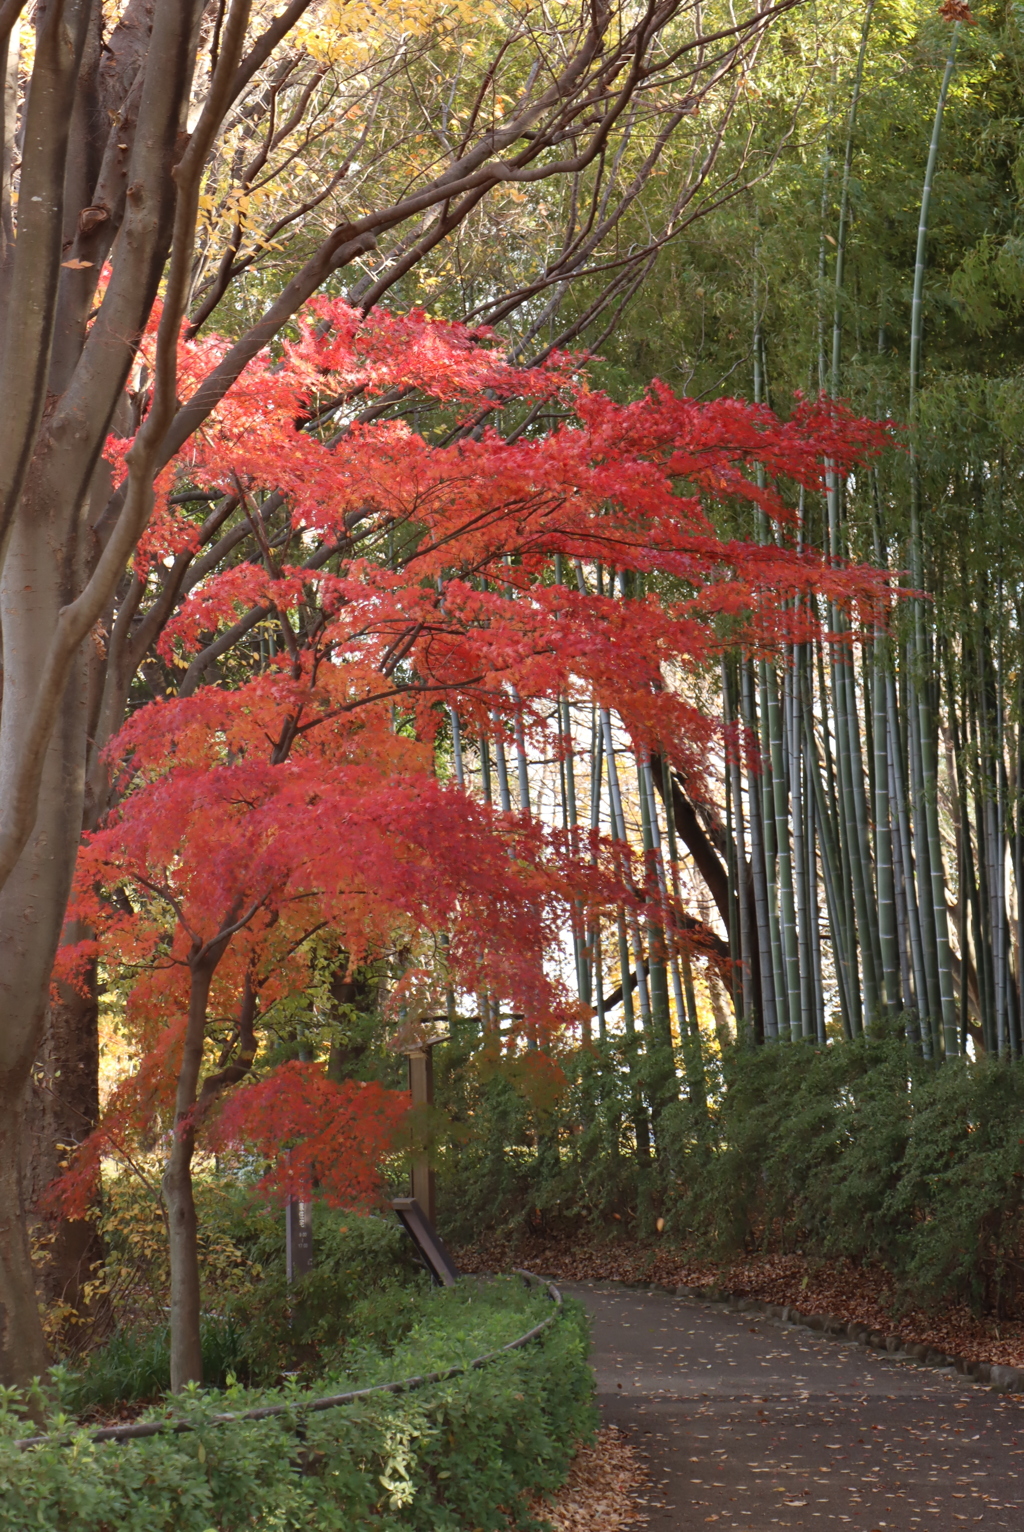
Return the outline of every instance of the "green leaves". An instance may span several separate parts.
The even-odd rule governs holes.
[[[0,1530],[14,1532],[37,1526],[51,1532],[90,1532],[116,1527],[119,1532],[241,1532],[254,1526],[291,1530],[373,1528],[377,1532],[460,1532],[468,1526],[487,1532],[533,1526],[522,1491],[540,1493],[560,1485],[575,1444],[594,1430],[593,1381],[586,1363],[586,1323],[582,1309],[569,1304],[538,1341],[464,1377],[405,1396],[384,1396],[303,1418],[299,1444],[295,1435],[302,1394],[293,1390],[296,1417],[207,1428],[198,1442],[195,1435],[165,1436],[123,1445],[91,1443],[84,1431],[71,1448],[47,1446],[22,1453],[12,1443],[26,1428],[9,1395],[0,1400]],[[484,1290],[469,1284],[419,1300],[413,1334],[390,1355],[366,1353],[359,1383],[436,1370],[503,1345],[550,1312],[547,1300],[510,1280]],[[213,1391],[186,1396],[176,1406],[197,1426],[225,1408],[225,1397]],[[269,1401],[235,1389],[228,1403],[233,1410]]]

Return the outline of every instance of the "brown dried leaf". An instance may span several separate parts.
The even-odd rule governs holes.
[[[581,1446],[572,1462],[566,1484],[550,1501],[538,1500],[530,1506],[531,1514],[550,1523],[556,1532],[617,1532],[647,1520],[638,1494],[647,1482],[647,1472],[625,1434],[615,1427],[605,1427],[598,1431],[593,1446]]]

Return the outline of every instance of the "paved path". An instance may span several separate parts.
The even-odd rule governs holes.
[[[594,1318],[594,1364],[604,1420],[622,1427],[648,1456],[655,1488],[649,1504],[651,1532],[703,1529],[706,1523],[758,1532],[779,1528],[822,1529],[828,1524],[854,1532],[954,1532],[965,1527],[1024,1532],[1024,1398],[998,1395],[947,1370],[928,1369],[756,1315],[596,1282],[563,1287],[586,1303]]]

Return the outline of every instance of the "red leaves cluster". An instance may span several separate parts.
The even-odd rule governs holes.
[[[435,777],[434,739],[449,706],[472,737],[518,722],[542,736],[553,699],[565,694],[615,709],[629,733],[697,773],[716,725],[664,681],[701,668],[729,641],[756,647],[800,636],[814,619],[807,593],[824,592],[875,619],[889,597],[881,574],[833,567],[790,543],[721,542],[710,513],[725,501],[757,506],[784,529],[793,517],[777,488],[759,489],[755,470],[814,492],[822,487],[825,461],[840,474],[881,445],[886,433],[827,402],[801,403],[788,421],[734,399],[700,405],[659,385],[627,407],[589,390],[577,360],[559,356],[530,371],[509,365],[487,332],[377,311],[368,318],[337,300],[319,301],[294,344],[252,366],[161,480],[159,505],[136,565],[140,577],[195,544],[196,524],[168,501],[185,487],[237,496],[263,555],[210,573],[190,590],[160,640],[165,663],[185,668],[210,640],[245,616],[277,636],[275,659],[242,649],[229,684],[142,707],[116,741],[112,757],[126,763],[122,803],[81,856],[77,914],[94,926],[107,961],[136,976],[128,1015],[145,1060],[117,1108],[142,1120],[166,1109],[190,975],[205,952],[223,947],[209,996],[213,1015],[232,1018],[244,991],[260,1013],[305,984],[310,933],[325,928],[353,962],[429,931],[447,933],[448,982],[504,997],[537,1040],[572,1022],[573,1008],[544,967],[572,911],[622,899],[621,862],[523,816],[503,815]],[[231,1097],[219,1130],[268,1152],[289,1142],[291,1176],[328,1182],[348,1160],[354,1188],[365,1187],[367,1156],[383,1148],[397,1108],[362,1089],[339,1095],[313,1067],[289,1067]],[[351,412],[382,391],[397,399],[415,390],[473,428],[432,444],[400,420],[355,424]],[[659,575],[661,594],[623,601],[578,580],[594,563]],[[568,422],[558,429],[508,440],[486,422],[502,410],[551,402]],[[206,373],[225,343],[215,337],[182,348],[182,386]],[[274,492],[286,500],[286,534],[271,546],[260,518],[260,498]],[[333,436],[307,429],[335,411]],[[352,1146],[364,1132],[364,1160]]]
[[[938,15],[949,23],[962,23],[973,26],[978,24],[966,0],[943,0],[938,9]]]
[[[249,1148],[263,1159],[276,1162],[258,1184],[263,1191],[283,1197],[309,1198],[315,1185],[318,1196],[333,1206],[356,1207],[373,1201],[379,1189],[379,1162],[393,1145],[395,1135],[408,1109],[408,1099],[373,1082],[346,1081],[339,1084],[327,1078],[320,1066],[295,1060],[283,1064],[268,1078],[240,1089],[227,1101],[211,1138],[215,1147]]]

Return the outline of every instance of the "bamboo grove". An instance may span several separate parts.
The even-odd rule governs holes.
[[[733,651],[704,682],[724,725],[713,785],[632,753],[608,718],[561,718],[557,729],[578,751],[560,762],[552,809],[570,826],[582,818],[641,848],[666,899],[702,911],[674,941],[655,897],[608,929],[573,933],[579,992],[599,1027],[641,1038],[650,1055],[675,1043],[681,1084],[699,1093],[703,1062],[696,996],[715,1005],[719,1033],[747,1043],[854,1038],[888,1015],[926,1062],[965,1054],[1020,1058],[1024,1023],[1024,684],[1021,653],[1020,424],[1019,130],[1013,115],[1024,63],[1016,16],[947,4],[939,14],[872,1],[832,16],[816,124],[768,188],[714,223],[705,244],[667,262],[671,275],[608,349],[607,374],[625,388],[641,373],[683,374],[695,395],[742,391],[783,411],[794,390],[830,394],[897,426],[897,444],[868,470],[829,477],[826,494],[800,496],[785,542],[825,549],[836,564],[858,559],[887,570],[900,593],[887,623],[855,632],[841,607],[810,598],[817,635],[771,654]],[[575,576],[630,600],[634,585],[594,565]],[[784,540],[756,511],[732,534]],[[806,30],[783,34],[777,58],[809,52]],[[496,782],[512,803],[501,741],[495,740]],[[515,779],[525,808],[530,776],[518,742]],[[731,998],[734,1021],[724,1029],[718,976]]]
[[[955,0],[940,11],[873,0],[802,20],[780,36],[761,75],[767,134],[810,76],[801,141],[762,185],[703,220],[701,241],[662,253],[661,284],[648,283],[607,347],[597,377],[629,396],[655,372],[701,396],[743,393],[784,413],[794,392],[830,395],[894,426],[894,446],[866,469],[828,475],[826,492],[793,494],[792,525],[781,529],[756,510],[723,510],[721,534],[825,552],[838,567],[860,562],[886,571],[898,595],[884,623],[855,627],[840,603],[805,597],[805,639],[755,651],[732,649],[699,679],[679,682],[720,726],[695,752],[693,770],[638,749],[619,718],[596,703],[564,697],[542,727],[511,699],[482,732],[448,709],[448,771],[491,804],[563,827],[581,847],[593,831],[611,838],[636,897],[609,922],[579,917],[565,939],[565,966],[581,1001],[581,1040],[623,1076],[633,1145],[642,1163],[655,1151],[664,1106],[681,1098],[703,1113],[715,1090],[715,1056],[728,1046],[855,1039],[888,1017],[924,1062],[964,1055],[1020,1058],[1024,1025],[1024,676],[1020,653],[1024,551],[1016,526],[1022,409],[1017,261],[1019,130],[1010,116],[1024,78],[1024,50],[1013,15],[979,20]],[[596,561],[557,562],[555,583],[627,604],[668,579]],[[448,992],[449,1025],[462,1042],[495,1040],[514,1027],[493,996],[469,997],[474,1021],[459,1021],[462,998]]]
[[[759,738],[761,774],[725,775],[731,894],[730,941],[744,979],[737,1006],[762,1036],[824,1039],[830,1007],[851,1037],[883,1013],[905,1016],[908,1038],[933,1060],[970,1051],[1018,1057],[1021,1049],[1022,789],[1019,639],[1020,587],[1012,528],[1013,437],[992,409],[993,395],[1011,395],[1017,383],[1005,347],[971,334],[970,251],[950,270],[950,228],[958,232],[957,181],[941,172],[944,152],[963,174],[962,145],[948,139],[947,111],[995,113],[978,85],[979,70],[1008,40],[982,34],[967,7],[950,6],[916,40],[922,105],[931,86],[931,122],[924,115],[912,258],[902,275],[871,264],[866,238],[856,239],[860,200],[869,219],[879,105],[866,133],[860,118],[879,79],[865,68],[895,23],[868,1],[822,145],[817,311],[809,371],[820,388],[909,423],[903,451],[846,485],[833,475],[823,504],[802,506],[801,533],[837,559],[864,556],[897,575],[906,593],[888,631],[849,636],[839,609],[820,612],[830,640],[792,651],[778,667],[736,658],[722,679],[725,708]],[[755,398],[768,387],[768,358],[782,343],[767,334],[771,300],[755,313],[751,371]],[[1012,211],[996,201],[981,243],[992,260],[1007,238]],[[870,318],[876,335],[876,368],[865,357]],[[951,330],[975,367],[949,355]],[[751,977],[760,968],[762,1000],[756,1012]],[[947,270],[930,265],[937,246]],[[969,416],[971,435],[952,422]]]

